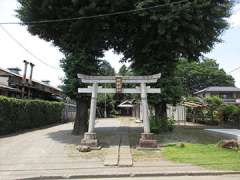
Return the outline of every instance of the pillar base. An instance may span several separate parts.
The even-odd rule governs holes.
[[[98,146],[98,141],[96,135],[96,133],[88,133],[88,132],[84,134],[84,137],[81,141],[81,145],[89,146],[91,148],[97,148]]]
[[[143,133],[142,132],[141,137],[139,141],[139,146],[142,148],[156,148],[158,147],[157,140],[155,140],[152,133]]]

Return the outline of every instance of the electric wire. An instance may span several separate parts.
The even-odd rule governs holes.
[[[38,57],[28,49],[19,41],[11,34],[1,25],[0,26],[0,27],[8,36],[10,38],[19,46],[23,49],[34,58],[38,61],[47,66],[53,69],[57,70],[61,70],[61,69],[51,65],[45,62],[45,61]]]
[[[112,16],[120,15],[133,13],[143,11],[154,9],[171,5],[176,5],[188,2],[191,2],[188,0],[180,0],[182,1],[168,3],[156,5],[154,6],[143,8],[141,8],[129,10],[120,11],[111,13],[100,14],[88,16],[83,16],[70,18],[54,19],[41,20],[37,21],[21,22],[0,22],[0,25],[14,24],[23,25],[30,25],[39,24],[52,23],[63,22],[79,20],[92,19],[99,18],[103,17]]]

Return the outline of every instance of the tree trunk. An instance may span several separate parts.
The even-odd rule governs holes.
[[[74,126],[72,133],[73,134],[75,135],[84,134],[84,132],[87,132],[88,113],[88,106],[87,101],[80,98],[78,98],[77,101],[77,110],[75,119]]]
[[[156,119],[160,119],[158,120],[165,118],[167,118],[167,107],[166,103],[159,103],[154,106],[155,110],[155,113]]]

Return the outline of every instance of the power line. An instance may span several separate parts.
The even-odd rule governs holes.
[[[71,18],[55,19],[42,20],[38,21],[20,22],[0,22],[0,25],[15,24],[25,25],[42,24],[48,23],[63,22],[79,20],[91,19],[104,17],[111,16],[119,15],[128,14],[136,12],[142,11],[159,8],[160,7],[164,7],[170,5],[175,5],[187,2],[191,2],[188,0],[184,0],[176,2],[161,4],[149,7],[136,9],[121,11],[110,13],[101,14],[88,16],[84,16]]]
[[[33,53],[25,47],[23,47],[25,46],[21,43],[11,34],[1,25],[0,26],[0,27],[13,41],[22,48],[33,57],[40,62],[45,65],[51,68],[56,70],[60,70],[60,68],[58,68],[47,63],[41,59],[39,58]]]
[[[228,72],[230,73],[234,72],[240,69],[240,66],[236,68]]]

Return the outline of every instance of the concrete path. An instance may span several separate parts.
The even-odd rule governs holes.
[[[207,179],[208,180],[238,180],[240,179],[240,175],[222,175],[220,176],[166,176],[160,177],[156,176],[140,177],[130,177],[112,178],[107,178],[107,180],[201,180]],[[87,178],[88,179],[81,179],[82,180],[96,180],[94,177],[94,179],[90,178],[91,179]],[[105,178],[97,178],[97,180],[106,180]],[[76,179],[76,180],[80,180],[80,179]]]
[[[47,180],[49,177],[72,177],[109,177],[143,175],[160,175],[198,173],[210,173],[214,172],[199,167],[186,164],[179,164],[164,160],[165,159],[151,160],[142,160],[133,162],[133,167],[125,167],[132,164],[131,150],[129,146],[128,131],[134,127],[139,126],[124,120],[118,119],[101,119],[96,121],[96,131],[99,139],[103,146],[102,150],[87,152],[89,153],[81,153],[76,150],[76,146],[79,144],[81,137],[70,135],[74,124],[70,123],[56,126],[40,130],[37,130],[18,135],[0,138],[0,179],[4,180],[11,179],[19,179],[44,176]],[[118,166],[104,166],[110,158],[115,159],[112,164],[118,164]]]
[[[104,166],[118,166],[119,160],[119,148],[121,140],[121,137],[119,135],[115,135],[115,136],[108,137],[111,138],[111,142],[114,141],[117,143],[115,144],[109,144],[109,147],[107,148],[105,148],[104,159]]]
[[[230,138],[240,141],[240,130],[238,129],[205,129],[206,131],[215,135],[217,135],[222,136],[226,138]]]
[[[106,148],[104,155],[104,165],[107,166],[113,166],[128,167],[132,166],[133,162],[132,161],[132,157],[131,153],[129,140],[128,135],[128,121],[124,121],[113,119],[102,119],[98,121],[102,123],[100,124],[104,124],[108,126],[102,128],[105,132],[109,129],[106,127],[110,127],[115,130],[113,131],[109,131],[108,145],[110,145]],[[101,132],[98,133],[101,134]]]
[[[4,179],[10,178],[14,179],[17,177],[27,176],[25,177],[31,176],[35,174],[41,175],[45,175],[45,171],[51,174],[52,172],[70,170],[75,169],[81,167],[88,168],[92,167],[94,168],[103,167],[103,163],[100,155],[98,156],[94,155],[93,153],[86,156],[76,151],[76,145],[78,145],[80,141],[80,136],[72,136],[71,133],[73,127],[73,123],[69,123],[49,128],[26,133],[10,137],[0,138],[0,179]]]
[[[118,166],[123,167],[129,167],[133,165],[133,163],[131,151],[130,147],[128,134],[126,133],[127,134],[122,134],[121,136],[121,140],[119,148],[119,161]]]

